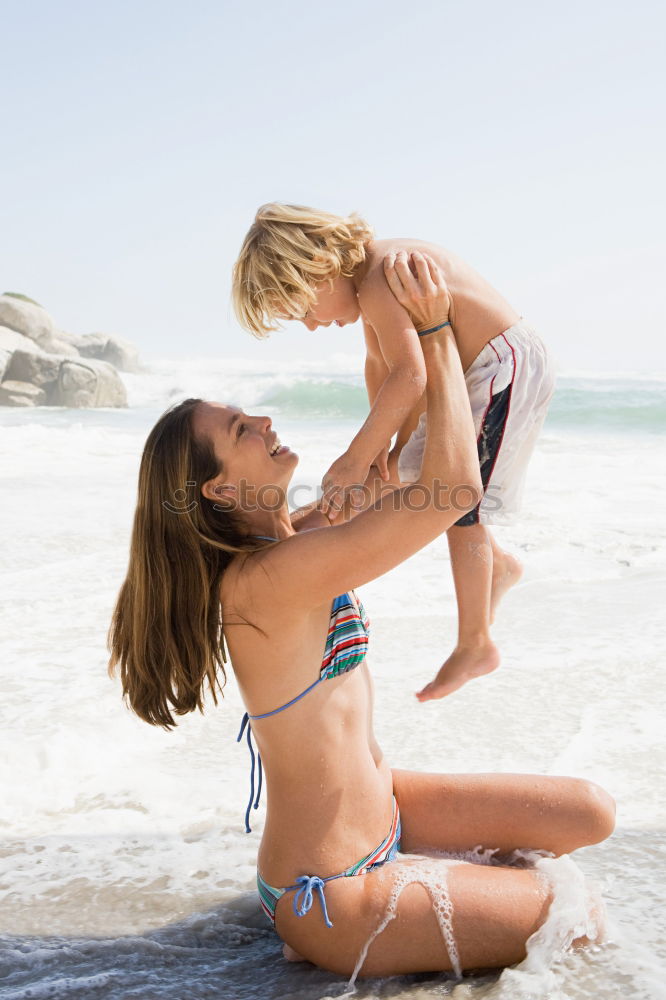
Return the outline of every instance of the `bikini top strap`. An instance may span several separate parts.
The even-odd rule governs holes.
[[[265,713],[254,715],[248,715],[249,720],[263,719],[277,714],[290,707],[304,697],[320,683],[326,678],[319,676],[314,682],[298,695],[286,703],[275,709]]]
[[[252,741],[252,731],[249,722],[249,715],[245,713],[242,721],[240,730],[236,742],[240,742],[245,731],[247,731],[247,742],[251,756],[250,795],[245,815],[245,825],[246,833],[252,833],[251,827],[249,822],[250,812],[252,808],[257,809],[259,805],[263,780],[263,768],[260,754],[257,749],[255,762],[255,753]],[[258,770],[258,783],[255,795],[255,766]]]
[[[259,805],[263,780],[263,769],[261,757],[258,751],[255,753],[252,740],[251,720],[262,719],[277,714],[295,703],[305,696],[318,684],[325,678],[320,677],[300,694],[285,704],[274,710],[261,714],[249,716],[248,712],[244,714],[237,739],[239,743],[245,733],[251,757],[250,794],[245,815],[245,825],[246,833],[251,833],[251,828],[249,820],[251,809],[257,809]],[[258,772],[258,781],[255,792],[255,767]]]

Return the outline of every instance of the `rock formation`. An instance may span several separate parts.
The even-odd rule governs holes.
[[[40,305],[16,293],[0,294],[0,404],[13,406],[56,405],[71,407],[122,407],[127,405],[126,390],[118,371],[136,371],[140,369],[138,353],[132,344],[121,338],[100,333],[76,336],[58,329],[50,315]]]

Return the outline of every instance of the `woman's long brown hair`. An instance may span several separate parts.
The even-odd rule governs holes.
[[[208,685],[215,704],[226,680],[219,587],[222,575],[236,554],[263,546],[243,533],[234,514],[220,509],[201,494],[201,486],[221,472],[211,441],[193,436],[192,417],[201,400],[190,398],[170,409],[161,417],[149,435],[142,456],[127,576],[121,587],[109,632],[109,672],[113,675],[118,667],[124,695],[135,713],[149,723],[169,728],[175,725],[174,714],[183,715],[196,709],[203,711],[205,689]]]

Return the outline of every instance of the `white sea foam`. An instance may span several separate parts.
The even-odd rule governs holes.
[[[389,876],[393,882],[386,912],[380,922],[363,946],[348,984],[351,989],[354,985],[372,944],[396,916],[400,897],[403,891],[408,885],[419,884],[425,889],[431,899],[454,976],[460,977],[462,973],[457,945],[453,931],[453,906],[448,888],[448,866],[462,863],[456,860],[432,859],[422,857],[405,855],[390,869]]]

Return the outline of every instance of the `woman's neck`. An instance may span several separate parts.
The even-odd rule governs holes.
[[[273,540],[283,540],[295,533],[288,510],[286,506],[279,511],[273,512],[263,511],[257,512],[257,516],[246,521],[246,529],[248,534],[253,537],[261,537]]]

